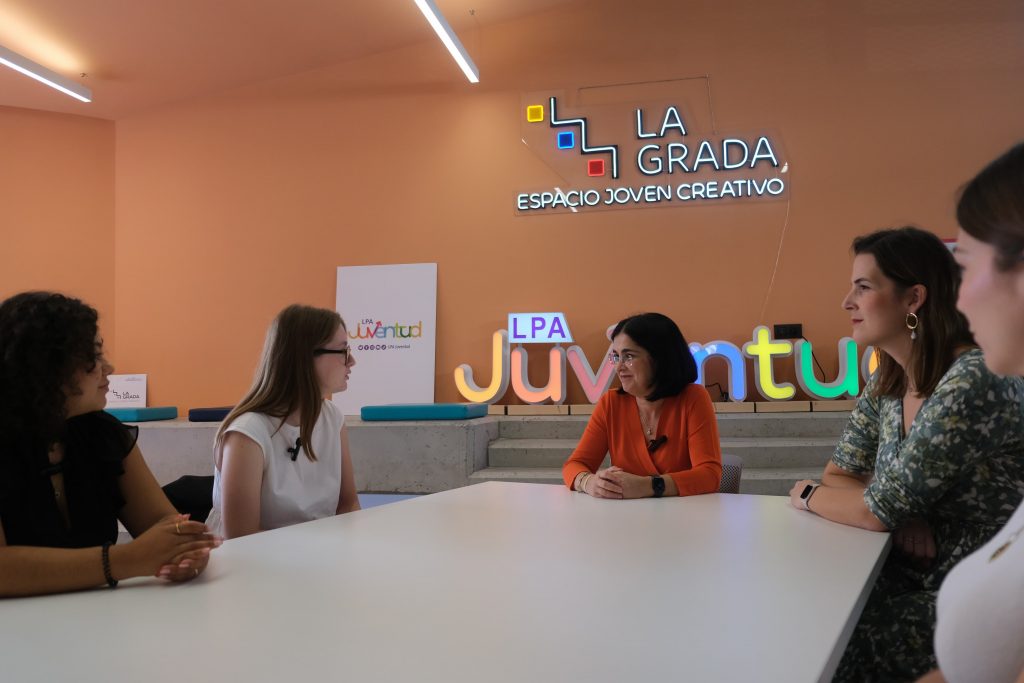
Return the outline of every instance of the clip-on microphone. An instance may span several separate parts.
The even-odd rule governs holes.
[[[661,435],[655,439],[648,442],[648,448],[649,454],[653,454],[660,446],[667,442],[667,436]]]
[[[297,459],[297,457],[302,444],[301,437],[296,439],[295,448],[286,448],[286,451],[291,455],[291,459],[294,463]]]

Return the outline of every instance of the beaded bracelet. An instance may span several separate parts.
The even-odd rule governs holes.
[[[111,572],[109,554],[111,544],[110,541],[103,543],[101,552],[104,577],[109,588],[116,588],[118,584],[118,581],[114,579]]]

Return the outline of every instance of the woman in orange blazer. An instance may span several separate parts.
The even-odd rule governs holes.
[[[670,318],[658,313],[646,313],[626,318],[617,324],[612,333],[612,351],[607,360],[615,365],[622,389],[608,391],[598,402],[578,445],[563,467],[563,478],[568,488],[600,498],[632,498],[692,495],[718,491],[721,474],[721,453],[715,413],[707,390],[697,383],[696,363],[679,328]],[[607,452],[611,455],[611,468],[598,470]]]

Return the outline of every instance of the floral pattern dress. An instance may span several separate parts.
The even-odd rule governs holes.
[[[903,407],[901,398],[873,396],[875,381],[868,382],[831,459],[835,465],[851,473],[873,475],[863,495],[868,509],[891,530],[914,518],[925,519],[935,539],[937,554],[930,566],[921,567],[894,548],[882,570],[837,671],[834,681],[911,681],[937,665],[933,649],[936,593],[946,575],[957,563],[988,541],[1011,517],[1024,496],[1024,379],[997,377],[986,368],[980,350],[967,351],[957,358],[922,405],[905,437],[903,433]]]

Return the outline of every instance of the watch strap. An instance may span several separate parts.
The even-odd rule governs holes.
[[[801,496],[801,500],[804,508],[806,511],[810,511],[809,505],[809,501],[816,491],[820,486],[820,484],[810,484],[810,489],[805,496]]]

